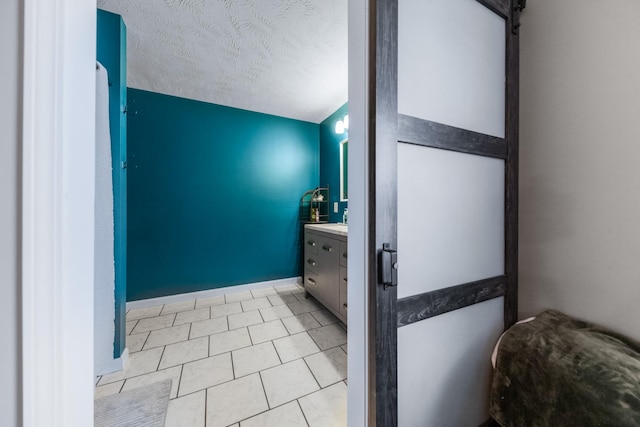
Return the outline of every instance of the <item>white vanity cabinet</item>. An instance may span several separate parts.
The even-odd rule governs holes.
[[[304,256],[304,289],[343,322],[347,323],[347,226],[339,224],[307,224],[305,228],[304,243],[305,247]]]

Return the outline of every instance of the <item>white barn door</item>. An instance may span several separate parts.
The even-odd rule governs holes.
[[[370,116],[371,125],[369,155],[375,194],[369,208],[376,218],[370,225],[371,279],[369,283],[372,321],[370,328],[370,387],[376,391],[370,402],[370,418],[376,425],[425,426],[477,426],[489,419],[490,355],[497,338],[516,317],[517,243],[517,28],[516,24],[520,10],[507,0],[399,0],[375,2],[372,15],[376,28],[371,71],[376,77],[370,96],[375,99],[375,109]]]

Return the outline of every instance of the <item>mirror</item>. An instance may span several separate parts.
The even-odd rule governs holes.
[[[348,201],[348,139],[344,139],[340,144],[340,201]]]

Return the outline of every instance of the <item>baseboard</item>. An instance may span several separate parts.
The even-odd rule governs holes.
[[[104,375],[123,370],[126,366],[129,356],[128,348],[125,348],[120,357],[114,359],[107,363],[102,366],[102,373],[95,373],[98,375]]]
[[[127,310],[143,308],[186,301],[194,299],[205,298],[226,294],[241,292],[270,287],[275,287],[296,284],[302,284],[302,277],[294,277],[232,286],[207,290],[180,294],[127,302],[126,307]]]

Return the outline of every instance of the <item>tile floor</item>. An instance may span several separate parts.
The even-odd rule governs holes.
[[[98,377],[95,392],[96,397],[117,393],[167,379],[173,380],[165,427],[258,427],[277,426],[346,427],[347,371],[347,339],[344,325],[311,298],[305,300],[303,289],[297,285],[284,285],[147,308],[127,311],[127,346],[130,352],[127,368],[123,371]]]

